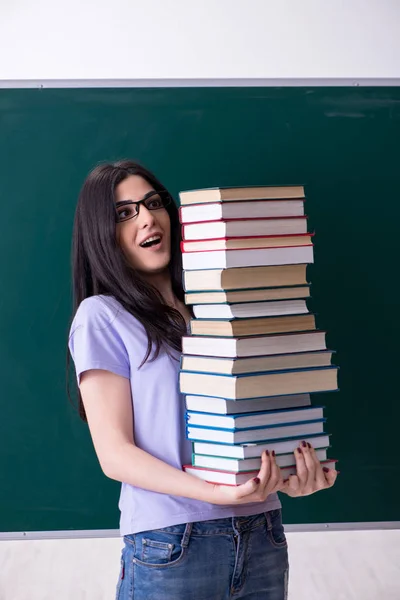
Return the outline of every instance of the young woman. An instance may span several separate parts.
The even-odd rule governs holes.
[[[124,539],[117,593],[118,600],[226,600],[230,598],[245,600],[283,600],[287,597],[288,567],[287,545],[282,525],[278,490],[293,496],[303,496],[334,485],[336,471],[324,472],[312,448],[303,442],[296,452],[297,474],[284,483],[273,454],[262,455],[262,465],[257,477],[238,487],[212,485],[183,472],[182,465],[191,461],[191,443],[185,439],[184,403],[177,387],[182,336],[186,334],[190,312],[183,302],[180,232],[177,207],[168,192],[152,173],[136,163],[124,161],[96,167],[88,176],[81,191],[76,211],[73,242],[73,278],[75,314],[70,333],[69,348],[75,364],[81,416],[87,420],[99,462],[105,475],[122,483],[119,507],[121,512],[120,529]]]

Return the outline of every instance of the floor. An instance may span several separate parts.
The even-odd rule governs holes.
[[[400,530],[372,531],[291,532],[287,534],[289,545],[291,571],[289,589],[289,600],[400,600]],[[0,600],[114,600],[121,542],[118,538],[100,539],[0,541]]]

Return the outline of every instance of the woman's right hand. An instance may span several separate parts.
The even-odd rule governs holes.
[[[271,453],[263,452],[261,459],[261,467],[257,477],[249,480],[244,484],[237,486],[230,486],[213,484],[213,497],[210,501],[214,504],[230,504],[234,505],[260,502],[264,502],[269,495],[282,489],[284,485],[281,473],[275,459],[275,455]]]

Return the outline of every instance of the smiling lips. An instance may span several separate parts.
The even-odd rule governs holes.
[[[162,239],[162,235],[158,233],[152,234],[154,235],[149,236],[142,241],[139,245],[143,248],[149,248],[160,245]]]

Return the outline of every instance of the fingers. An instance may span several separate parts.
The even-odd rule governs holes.
[[[297,474],[291,476],[284,482],[273,452],[264,452],[261,457],[261,466],[257,476],[232,490],[233,500],[239,503],[258,502],[264,501],[270,493],[281,491],[293,497],[311,494],[319,490],[333,486],[337,477],[337,471],[333,469],[324,470],[313,448],[307,444],[299,446],[294,453],[296,464]]]
[[[303,491],[306,493],[312,493],[315,489],[316,481],[315,483],[316,471],[316,464],[313,457],[311,453],[311,449],[308,445],[304,440],[301,444],[301,451],[307,471],[307,478],[305,486]]]
[[[322,466],[317,456],[314,448],[309,444],[308,444],[310,456],[311,456],[314,462],[315,466],[315,480],[316,486],[318,490],[326,488],[328,486]]]
[[[261,466],[258,475],[263,487],[264,487],[270,476],[271,470],[271,459],[276,459],[267,451],[262,452],[261,459]]]
[[[271,457],[270,464],[271,462],[271,468],[270,477],[266,487],[268,494],[278,491],[282,487],[283,481],[280,469],[276,462],[275,453],[273,450]]]
[[[251,479],[244,484],[241,485],[236,488],[237,489],[238,499],[241,499],[252,494],[257,494],[258,497],[262,495],[267,482],[269,481],[271,470],[271,457],[269,453],[263,452],[261,459],[261,466],[256,478]]]
[[[250,480],[244,484],[237,487],[237,499],[246,499],[246,501],[262,501],[266,499],[268,495],[282,488],[283,483],[280,470],[277,464],[276,465],[275,453],[270,453],[267,451],[261,455],[261,467],[256,478]],[[255,498],[249,498],[252,494]]]
[[[264,499],[279,487],[281,483],[280,469],[276,463],[275,452],[265,451],[262,456],[262,465],[259,473],[260,485],[259,493],[261,498]]]
[[[260,487],[260,479],[257,477],[247,481],[247,482],[236,487],[236,499],[239,500],[243,499],[247,496],[252,495],[258,491]]]
[[[284,484],[281,491],[282,491],[288,495],[294,497],[301,495],[300,488],[300,483],[299,479],[297,475],[292,475],[286,480],[285,480]]]
[[[304,489],[307,483],[308,475],[308,470],[305,462],[305,458],[301,448],[299,447],[295,449],[294,453],[296,464],[296,473],[299,483],[300,489]]]
[[[338,474],[337,470],[333,469],[328,469],[328,471],[324,472],[324,476],[328,485],[328,487],[332,487],[334,484],[336,480]]]

